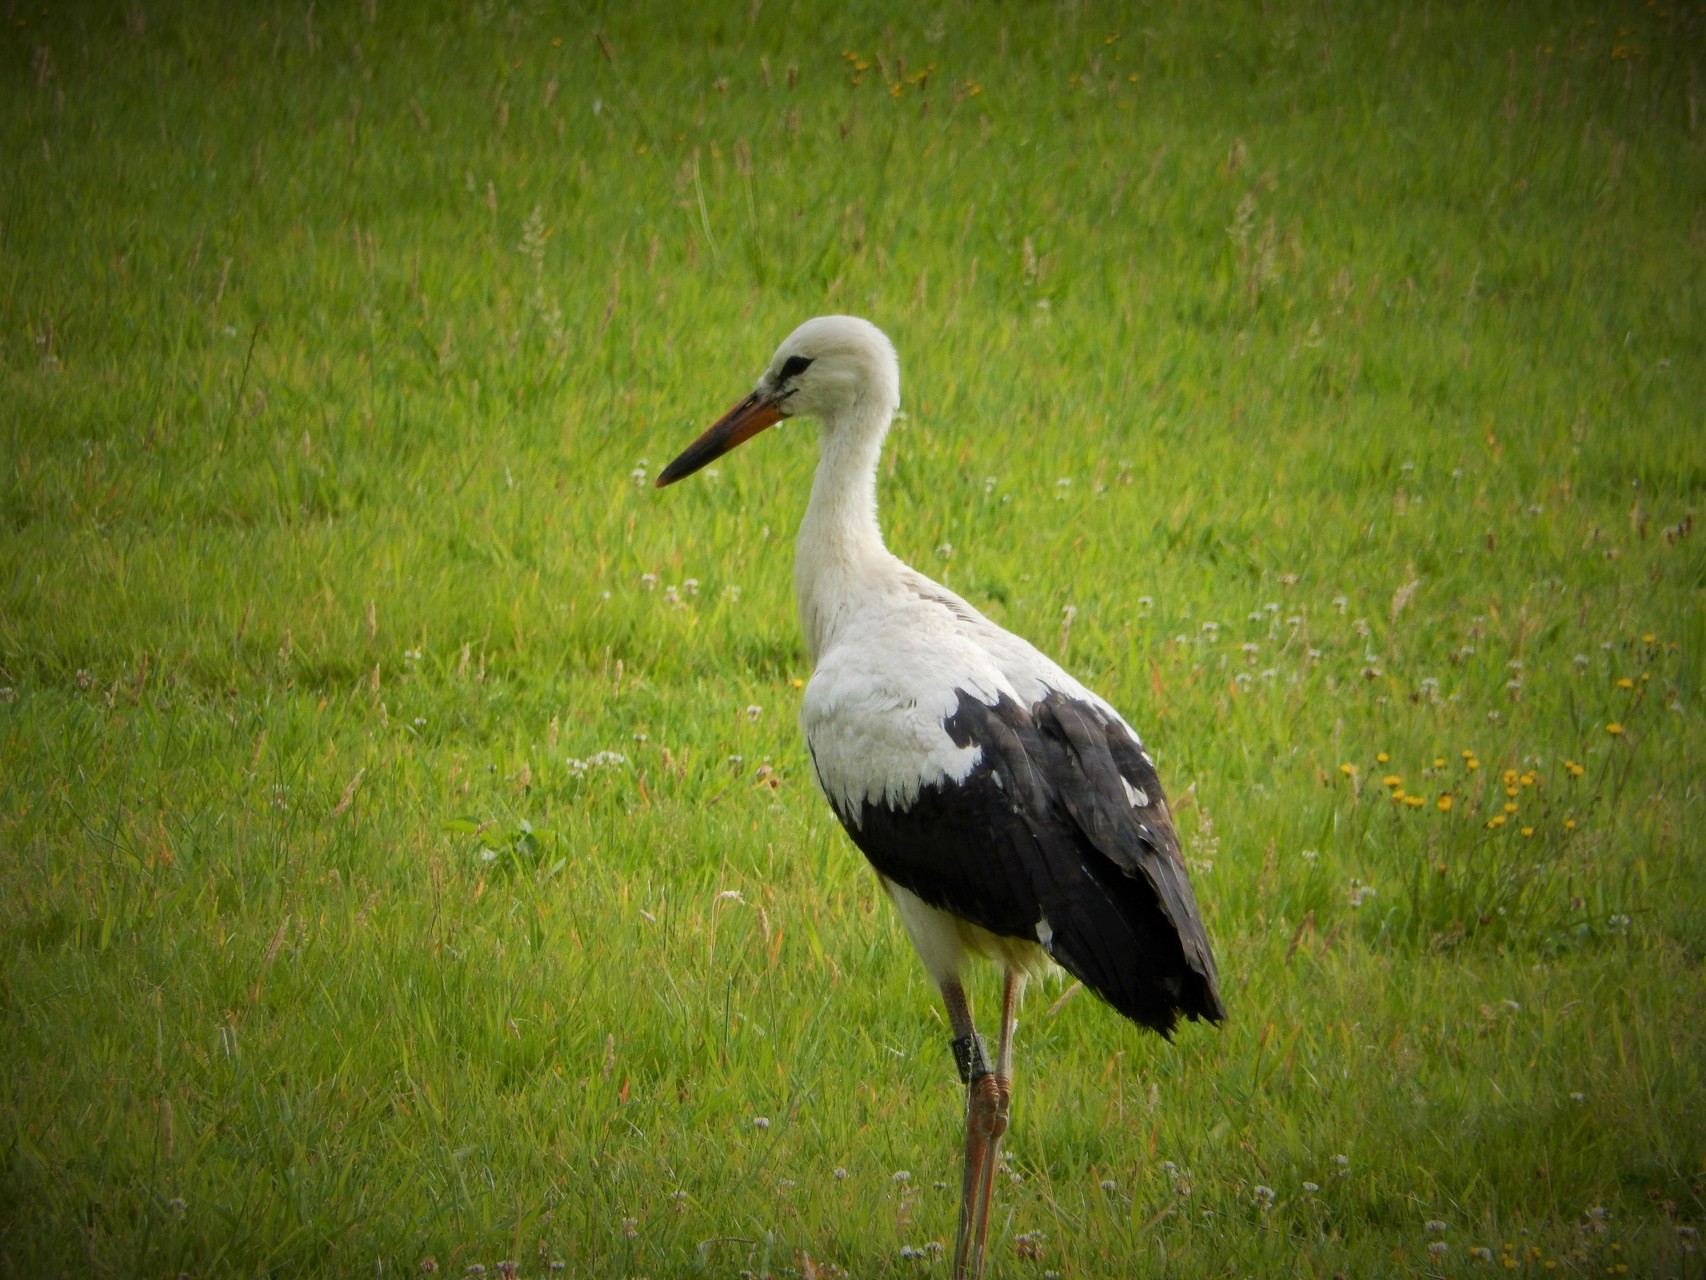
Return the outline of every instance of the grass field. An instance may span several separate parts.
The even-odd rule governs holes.
[[[747,3],[722,9],[484,3],[129,4],[0,10],[0,1275],[564,1274],[578,1276],[946,1276],[958,1196],[959,1091],[936,998],[866,868],[816,793],[793,719],[808,666],[792,608],[791,543],[816,455],[809,425],[774,433],[664,494],[648,478],[749,385],[799,319],[844,310],[881,324],[900,348],[906,410],[883,464],[883,522],[893,548],[1065,662],[1142,728],[1170,785],[1232,1015],[1164,1044],[1059,983],[1032,990],[1021,1022],[1011,1167],[992,1214],[992,1276],[1702,1276],[1706,1211],[1706,723],[1706,85],[1706,13],[1696,4],[1194,6]]]

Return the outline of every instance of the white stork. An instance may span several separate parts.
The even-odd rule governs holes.
[[[783,341],[752,393],[706,431],[657,477],[658,487],[680,480],[784,417],[813,416],[821,422],[820,460],[797,542],[795,576],[799,614],[815,668],[802,700],[801,721],[819,785],[847,832],[871,863],[946,1005],[956,1062],[967,1089],[965,1156],[954,1277],[981,1276],[992,1175],[1009,1111],[1014,1014],[1027,975],[1057,963],[1130,1020],[1169,1035],[1179,1015],[1219,1021],[1224,1015],[1214,962],[1154,763],[1137,735],[1115,710],[1027,642],[997,626],[963,599],[906,565],[886,549],[876,518],[876,473],[881,446],[899,404],[899,366],[893,346],[880,330],[860,318],[829,316],[808,320]],[[990,958],[1005,969],[1002,1017],[994,1062],[976,1031],[961,976],[972,953]]]

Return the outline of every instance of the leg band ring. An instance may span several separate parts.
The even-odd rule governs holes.
[[[956,1064],[963,1082],[969,1085],[979,1078],[993,1074],[993,1067],[988,1057],[983,1037],[975,1032],[969,1035],[953,1039],[951,1043]]]

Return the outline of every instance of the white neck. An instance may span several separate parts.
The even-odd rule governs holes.
[[[815,664],[868,589],[879,585],[889,571],[901,567],[884,545],[876,517],[876,471],[883,441],[893,412],[874,398],[865,398],[822,424],[819,460],[809,502],[796,543],[795,584],[801,624]]]

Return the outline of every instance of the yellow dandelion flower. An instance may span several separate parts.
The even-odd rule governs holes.
[[[1378,763],[1384,764],[1388,762],[1389,758],[1389,754],[1384,751],[1377,753],[1376,759]]]
[[[1473,759],[1476,753],[1471,749],[1466,749],[1461,752],[1462,758],[1466,760]]]
[[[1414,795],[1403,795],[1403,803],[1410,808],[1419,807],[1424,804],[1424,798]]]
[[[1405,792],[1400,788],[1394,788],[1391,793],[1390,798],[1395,803],[1401,803],[1405,798]]]
[[[1632,689],[1634,686],[1634,682],[1631,678],[1623,677],[1616,680],[1616,686],[1623,689]]]
[[[1617,736],[1623,734],[1623,728],[1620,723],[1612,722],[1605,725],[1605,731],[1612,736]]]
[[[1445,767],[1446,761],[1444,757],[1435,757],[1433,763],[1433,767],[1437,769]]]
[[[1507,785],[1505,788],[1505,794],[1509,797],[1515,797],[1519,791],[1518,787],[1514,785]]]
[[[1515,783],[1517,776],[1516,772],[1512,769],[1506,769],[1502,775],[1502,779],[1505,784],[1509,786]]]
[[[1339,767],[1339,771],[1344,775],[1348,777],[1354,777],[1359,771],[1356,765],[1348,762],[1344,762]]]
[[[805,683],[802,678],[794,677],[791,682],[792,686],[796,689],[802,689]]]
[[[1487,829],[1495,829],[1504,825],[1506,820],[1504,814],[1497,814],[1487,820],[1485,825]]]
[[[1519,806],[1513,802],[1507,802],[1503,805],[1503,811],[1508,814],[1515,814],[1518,810]]]
[[[1519,782],[1522,787],[1530,787],[1534,785],[1536,781],[1536,776],[1531,772],[1523,774],[1519,779]]]
[[[1535,829],[1531,826],[1521,828],[1521,835],[1526,838],[1532,838]]]
[[[1449,793],[1440,795],[1437,802],[1437,808],[1442,812],[1449,812],[1453,804],[1453,798]]]
[[[1479,769],[1480,763],[1477,759],[1471,758],[1466,761],[1466,767],[1472,771]]]
[[[1576,822],[1573,818],[1569,818],[1564,821],[1563,825],[1565,830],[1574,830],[1576,827]]]
[[[1402,776],[1394,774],[1389,774],[1382,778],[1382,784],[1388,787],[1396,787],[1400,785],[1402,781]]]
[[[1656,636],[1652,633],[1644,633],[1641,638],[1643,643],[1650,645],[1656,643]]]

